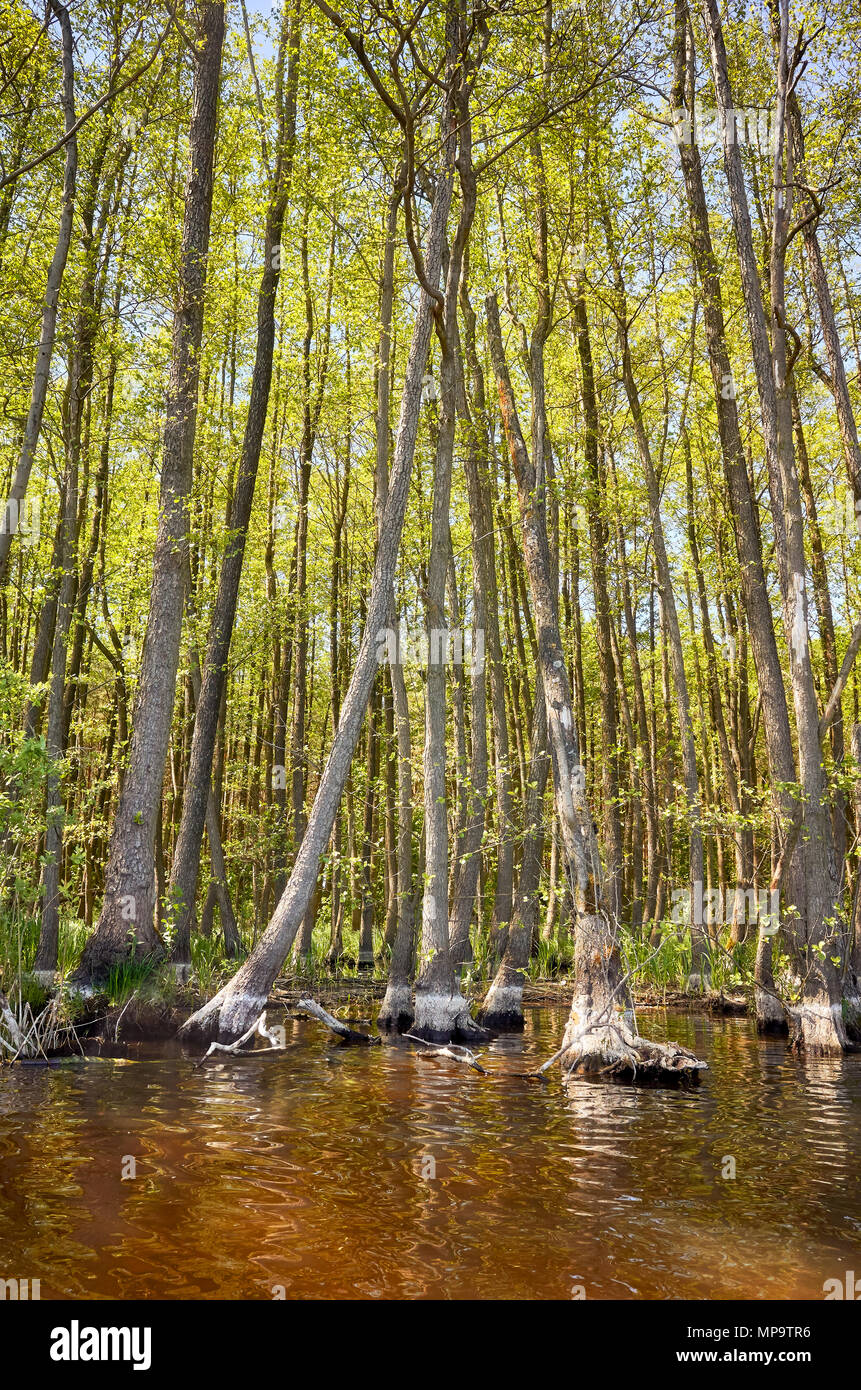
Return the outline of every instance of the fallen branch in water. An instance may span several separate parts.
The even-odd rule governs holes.
[[[526,1074],[527,1076],[535,1078],[543,1078],[543,1073],[567,1051],[567,1047],[563,1046],[554,1053],[548,1060],[535,1070]]]
[[[294,1005],[295,1009],[312,1017],[326,1026],[332,1032],[349,1044],[373,1045],[380,1043],[380,1039],[353,1030],[348,1025],[327,1012],[314,1000],[310,998],[301,999]]]
[[[285,1045],[279,1041],[277,1036],[266,1029],[266,1011],[264,1010],[252,1026],[239,1038],[231,1044],[222,1044],[214,1041],[210,1045],[203,1057],[194,1065],[194,1069],[198,1069],[203,1066],[208,1057],[217,1052],[232,1054],[238,1054],[249,1040],[257,1033],[272,1043],[270,1047],[256,1050],[255,1056],[270,1051],[278,1051],[285,1050]]]
[[[419,1036],[406,1032],[403,1037],[420,1043],[429,1050],[418,1055],[425,1057],[444,1056],[470,1067],[477,1072],[483,1075],[488,1075],[487,1071],[479,1063],[478,1058],[484,1054],[475,1054],[465,1046],[454,1044],[435,1046]]]

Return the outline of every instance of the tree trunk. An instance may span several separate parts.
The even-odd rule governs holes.
[[[475,316],[468,294],[468,258],[465,258],[460,297],[464,327],[463,348],[472,383],[472,408],[473,430],[480,431],[480,446],[475,457],[476,473],[473,477],[473,456],[470,452],[465,465],[469,498],[471,534],[478,567],[476,577],[481,587],[484,618],[484,651],[489,679],[494,755],[497,860],[492,937],[504,943],[512,914],[514,861],[509,730],[505,692],[505,669],[500,631],[491,481],[493,462],[483,370],[476,351]],[[481,534],[476,538],[476,524]]]
[[[128,766],[111,836],[102,910],[96,930],[86,945],[74,978],[82,983],[103,979],[115,963],[128,955],[130,937],[135,953],[148,954],[159,946],[154,920],[154,839],[173,710],[184,604],[188,537],[188,499],[191,483],[213,182],[213,169],[224,30],[224,6],[221,0],[208,0],[203,9],[195,69],[178,303],[174,318],[171,371],[164,438],[159,522],[153,566],[153,579]]]
[[[264,266],[258,298],[257,341],[250,396],[238,476],[229,521],[230,538],[223,557],[211,621],[200,695],[197,701],[188,774],[168,896],[175,932],[173,959],[181,963],[190,959],[190,926],[204,825],[207,821],[211,774],[250,518],[270,394],[275,338],[275,310],[282,255],[281,238],[290,189],[295,142],[296,92],[300,35],[297,20],[288,36],[286,7],[281,31],[276,74],[279,120],[276,163],[266,220],[264,240]],[[235,950],[237,942],[235,924],[221,918]],[[286,92],[282,94],[285,60],[289,52]]]
[[[523,440],[504,354],[495,295],[486,299],[490,348],[499,391],[501,413],[518,487],[524,553],[538,635],[539,657],[547,712],[556,804],[572,893],[575,922],[575,991],[561,1051],[562,1072],[609,1073],[631,1079],[644,1074],[692,1078],[704,1064],[675,1045],[651,1044],[638,1036],[627,978],[622,971],[617,922],[611,922],[603,901],[603,876],[592,817],[586,797],[567,672],[560,637],[555,589],[551,583],[552,565],[541,497],[536,492],[536,475]]]
[[[802,976],[802,1002],[791,1013],[795,1042],[813,1053],[841,1052],[845,1046],[840,979],[830,957],[845,945],[831,929],[837,891],[830,818],[819,737],[819,717],[810,656],[802,511],[798,475],[794,457],[791,414],[791,362],[788,355],[785,310],[785,261],[792,205],[793,174],[791,152],[786,143],[785,104],[791,78],[788,54],[788,13],[786,0],[780,0],[777,85],[776,137],[774,143],[774,218],[770,236],[771,343],[768,334],[740,156],[728,125],[733,107],[722,27],[716,0],[706,0],[705,11],[718,106],[724,127],[724,155],[762,418],[799,755],[799,774],[804,800],[803,851],[805,902],[794,937]]]
[[[660,506],[660,488],[643,417],[639,392],[634,375],[629,342],[627,298],[620,265],[615,253],[609,217],[605,212],[605,229],[614,271],[618,299],[617,318],[622,364],[622,377],[634,426],[634,431],[646,482],[650,514],[650,526],[663,615],[665,620],[673,673],[689,825],[689,894],[692,961],[686,985],[687,992],[710,990],[711,970],[707,936],[703,928],[701,907],[704,870],[699,781],[683,647],[671,573],[666,550]]]
[[[425,696],[426,728],[423,765],[426,855],[419,966],[416,981],[413,1034],[428,1041],[447,1041],[457,1037],[467,1039],[478,1033],[456,981],[449,943],[448,870],[448,826],[446,788],[446,672],[451,636],[446,623],[445,601],[447,569],[451,543],[449,515],[452,467],[458,402],[457,308],[463,259],[475,210],[476,191],[473,173],[466,72],[460,68],[455,97],[459,129],[449,135],[450,159],[457,148],[462,200],[457,230],[449,252],[442,312],[437,322],[441,351],[439,390],[441,405],[434,471],[430,556],[426,589],[426,614],[429,646]]]
[[[473,599],[471,682],[471,757],[468,781],[468,807],[465,834],[460,848],[461,860],[456,878],[451,928],[451,958],[456,967],[470,962],[473,957],[469,934],[478,891],[486,813],[488,768],[487,729],[487,686],[485,670],[484,641],[487,624],[485,557],[483,544],[484,514],[481,495],[480,472],[482,456],[486,448],[479,421],[473,419],[467,406],[461,357],[457,354],[457,389],[467,434],[464,468],[467,485],[472,547]]]
[[[531,759],[529,773],[526,830],[520,867],[514,917],[508,935],[503,956],[479,1013],[479,1021],[484,1027],[504,1031],[520,1031],[524,1026],[522,1003],[523,988],[538,920],[539,902],[538,896],[544,849],[543,814],[544,800],[550,764],[546,707],[542,680],[539,672],[532,726]]]
[[[595,607],[595,625],[600,687],[605,859],[608,865],[606,886],[608,907],[612,915],[619,918],[621,911],[622,838],[619,811],[619,791],[616,700],[611,638],[607,565],[609,538],[603,495],[605,488],[604,470],[599,460],[599,423],[584,282],[582,276],[571,299],[577,331],[577,341],[582,383],[582,397],[585,426],[584,455],[587,475],[585,492]]]
[[[738,553],[741,589],[749,630],[762,705],[769,769],[772,783],[781,787],[775,798],[786,825],[790,824],[796,805],[790,789],[796,777],[788,708],[765,574],[756,510],[745,459],[726,337],[719,267],[712,244],[698,146],[683,141],[679,147],[691,222],[693,259],[703,292],[705,335],[714,386],[722,458],[733,519],[734,537]],[[759,926],[754,982],[757,1022],[765,1030],[785,1027],[785,1012],[775,992],[771,965],[773,944],[768,922]],[[686,37],[688,21],[687,0],[676,0],[675,71],[673,106],[679,111],[685,103]],[[798,855],[794,856],[787,875],[786,896],[792,904],[800,897]]]

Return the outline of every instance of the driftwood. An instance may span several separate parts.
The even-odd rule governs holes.
[[[274,1034],[267,1029],[266,1022],[266,1011],[264,1010],[252,1026],[239,1038],[231,1044],[223,1044],[213,1041],[202,1058],[195,1065],[195,1069],[202,1067],[208,1057],[217,1052],[232,1054],[239,1054],[246,1043],[257,1033],[271,1043],[271,1047],[258,1049],[254,1055],[270,1051],[285,1051],[285,1044]]]
[[[406,1032],[402,1037],[421,1043],[427,1050],[418,1056],[427,1058],[440,1057],[446,1057],[468,1066],[482,1075],[488,1075],[487,1071],[479,1063],[479,1057],[484,1054],[475,1054],[467,1047],[455,1044],[449,1044],[442,1046],[434,1046],[419,1036]]]
[[[297,1001],[293,1008],[312,1017],[324,1025],[347,1044],[372,1045],[380,1043],[380,1039],[351,1029],[348,1025],[327,1012],[314,1000],[310,998],[305,998]]]

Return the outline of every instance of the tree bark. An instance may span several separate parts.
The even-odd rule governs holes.
[[[185,594],[188,540],[188,500],[191,483],[213,185],[213,170],[224,32],[224,6],[221,0],[207,0],[202,12],[195,67],[190,136],[190,160],[186,190],[179,292],[173,327],[172,358],[164,437],[159,522],[153,566],[153,577],[128,766],[111,835],[102,911],[95,931],[86,945],[74,977],[80,984],[103,979],[115,963],[129,954],[130,939],[137,954],[147,954],[160,947],[154,920],[154,839],[173,709]]]

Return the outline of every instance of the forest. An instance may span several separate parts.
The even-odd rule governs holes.
[[[709,1059],[639,1032],[634,1003],[658,995],[703,1010],[738,1010],[809,1057],[850,1052],[861,1036],[861,715],[859,711],[861,298],[858,279],[861,33],[850,4],[780,0],[274,0],[271,9],[236,2],[0,0],[0,421],[5,512],[0,542],[0,1040],[6,1060],[60,1039],[89,1000],[164,997],[177,1007],[183,1041],[196,1048],[249,1038],[279,979],[314,997],[336,982],[374,985],[380,1033],[466,1046],[524,1025],[524,993],[553,981],[571,1005],[555,1057],[564,1075],[695,1081]]]

